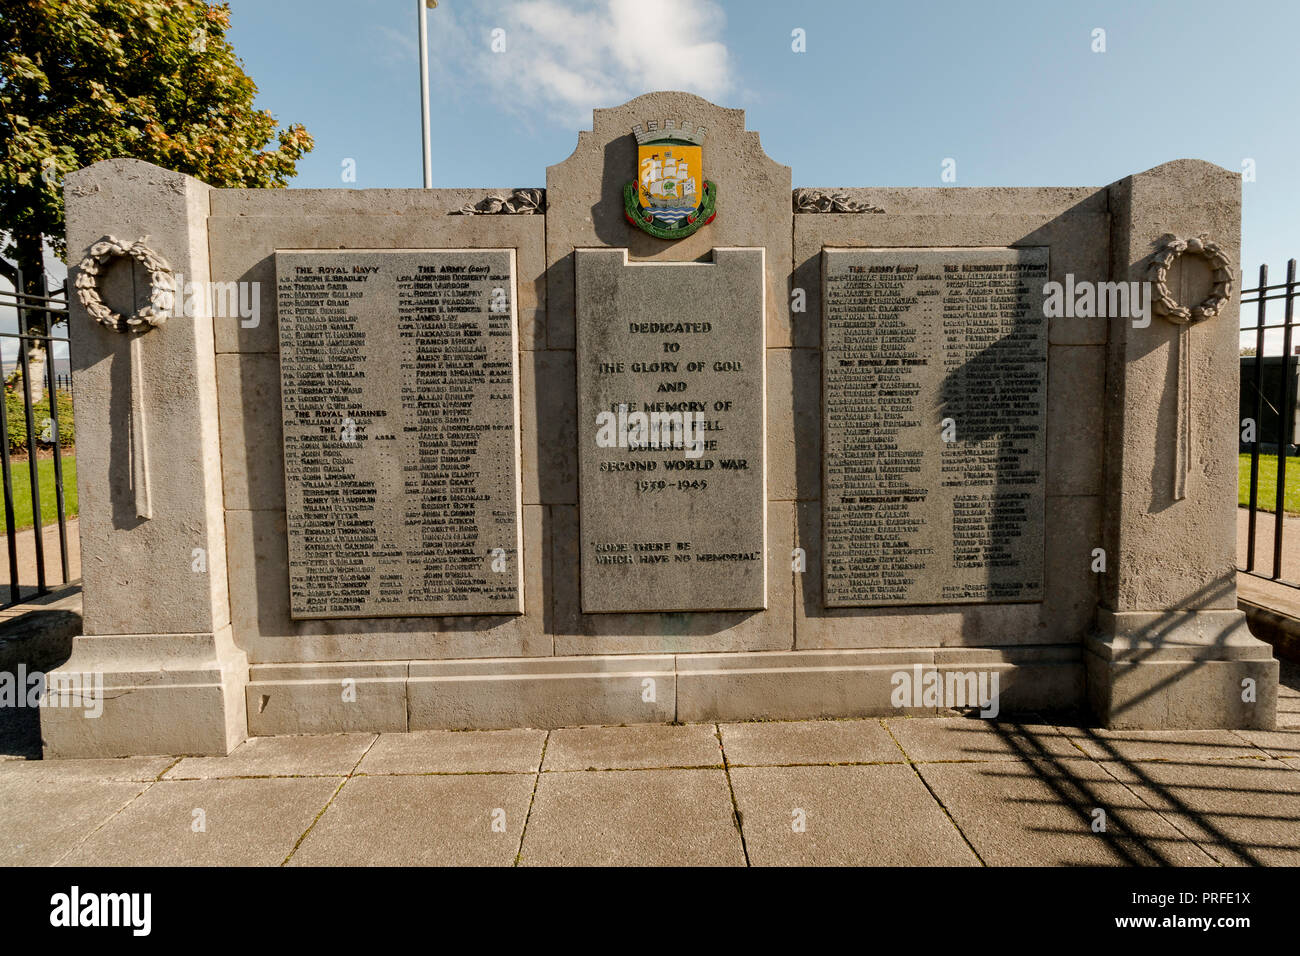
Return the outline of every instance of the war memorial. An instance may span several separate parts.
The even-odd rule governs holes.
[[[250,736],[924,714],[992,703],[1000,714],[1084,712],[1103,728],[1272,728],[1279,666],[1236,608],[1235,540],[1240,174],[1200,161],[1176,160],[1107,185],[1073,188],[793,188],[792,169],[767,156],[742,114],[685,93],[656,92],[596,113],[570,156],[545,170],[545,189],[222,190],[133,159],[104,161],[66,177],[84,599],[84,624],[69,660],[49,676],[51,693],[92,673],[102,682],[102,711],[41,707],[46,757],[227,753]]]

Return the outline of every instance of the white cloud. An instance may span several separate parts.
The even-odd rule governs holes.
[[[726,95],[733,87],[730,57],[719,37],[726,18],[715,0],[580,0],[564,4],[553,0],[515,0],[460,9],[458,18],[439,20],[445,12],[440,8],[430,18],[431,44],[436,44],[442,69],[460,67],[452,81],[462,84],[471,77],[504,106],[523,112],[539,111],[562,122],[587,125],[592,108],[614,105],[655,89],[682,89],[716,100]],[[493,52],[491,45],[494,29],[504,30],[505,52]]]

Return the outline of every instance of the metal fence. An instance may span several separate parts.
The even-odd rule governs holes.
[[[45,291],[43,277],[38,294],[25,291],[22,271],[10,263],[0,259],[0,275],[9,282],[12,292],[0,287],[0,311],[14,313],[17,331],[0,331],[6,361],[13,350],[13,369],[4,382],[5,411],[0,417],[0,466],[2,470],[9,587],[0,587],[0,609],[50,592],[50,558],[47,554],[46,529],[49,523],[42,512],[41,463],[50,460],[54,501],[52,520],[57,522],[59,584],[69,583],[69,545],[64,487],[64,433],[72,422],[59,423],[59,396],[71,394],[71,375],[55,373],[56,344],[66,352],[67,283],[57,290]],[[40,408],[32,380],[32,352],[40,348],[46,358],[39,373],[44,379],[45,408]],[[17,528],[17,505],[31,506],[31,528]],[[24,471],[28,488],[21,488]],[[28,565],[27,557],[34,557],[34,566]],[[62,334],[56,334],[56,325],[62,326]],[[26,462],[18,460],[25,452]]]
[[[1241,359],[1241,389],[1242,433],[1240,449],[1250,455],[1247,544],[1243,571],[1299,588],[1300,583],[1283,579],[1283,570],[1288,462],[1293,458],[1298,444],[1296,407],[1298,402],[1296,370],[1300,357],[1295,346],[1294,323],[1297,292],[1297,261],[1289,260],[1285,282],[1269,285],[1267,265],[1260,265],[1258,286],[1242,290],[1242,322],[1246,322],[1246,305],[1256,304],[1254,325],[1242,325],[1242,334],[1254,332],[1254,354]],[[1273,509],[1272,516],[1265,516],[1272,526],[1271,559],[1266,570],[1257,570],[1257,542],[1260,532],[1260,507]],[[1261,461],[1274,463],[1275,487],[1272,501],[1260,501]],[[1282,322],[1269,322],[1269,302],[1284,302]],[[1271,330],[1280,330],[1280,355],[1276,349],[1278,333],[1268,336]],[[1293,461],[1292,467],[1300,467],[1300,461]],[[1266,350],[1275,354],[1266,357]]]

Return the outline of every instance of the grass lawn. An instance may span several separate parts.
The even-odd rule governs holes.
[[[1259,460],[1259,471],[1257,505],[1258,510],[1271,513],[1275,511],[1277,487],[1277,456],[1261,454]],[[1300,457],[1287,457],[1286,486],[1284,500],[1284,508],[1287,513],[1300,513]],[[1239,490],[1238,499],[1240,507],[1249,505],[1251,455],[1239,453]]]
[[[21,530],[34,527],[30,489],[29,465],[27,461],[12,461],[11,468],[16,529]],[[37,459],[39,491],[43,527],[57,522],[57,502],[55,492],[55,480],[54,461],[50,459]],[[66,517],[70,519],[78,515],[78,505],[75,457],[65,456],[62,460],[62,464]]]

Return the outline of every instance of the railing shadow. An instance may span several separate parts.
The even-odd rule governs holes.
[[[983,772],[994,778],[1024,778],[1010,767],[1025,767],[1047,792],[1043,797],[1008,797],[1009,812],[1042,802],[1063,807],[1078,816],[1078,828],[1031,826],[1028,831],[1048,837],[1092,836],[1103,841],[1121,865],[1187,866],[1187,847],[1196,846],[1216,865],[1269,866],[1300,849],[1300,771],[1228,731],[1199,732],[1101,731],[1087,728],[1051,725],[1051,731],[1021,721],[982,723],[992,728],[996,741],[965,751],[976,755],[1012,755],[1016,760],[987,763]],[[1112,795],[1116,785],[1124,787],[1134,798],[1124,806],[1116,806]],[[1105,832],[1092,830],[1097,809],[1105,810]],[[1032,860],[1049,865],[1081,865],[1081,859]],[[1067,739],[1078,753],[1065,755],[1059,741]]]

